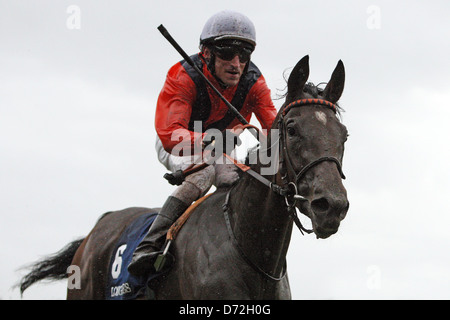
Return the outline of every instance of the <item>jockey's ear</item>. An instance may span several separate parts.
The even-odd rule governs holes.
[[[201,51],[204,58],[209,67],[211,67],[209,64],[211,60],[212,56],[212,52],[210,48],[207,46],[203,45],[202,47],[202,51]]]
[[[209,47],[205,46],[203,46],[202,51],[201,51],[204,57],[208,59],[211,57],[211,49]]]

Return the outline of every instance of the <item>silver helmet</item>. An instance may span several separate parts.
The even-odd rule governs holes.
[[[216,41],[228,39],[241,40],[250,43],[253,47],[256,46],[256,33],[254,25],[250,19],[243,14],[233,11],[227,11],[229,10],[217,13],[208,19],[202,31],[200,38],[200,43],[201,45]]]

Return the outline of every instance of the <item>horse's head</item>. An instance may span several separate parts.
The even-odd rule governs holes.
[[[311,219],[314,232],[318,238],[326,238],[337,232],[341,221],[345,217],[349,207],[346,190],[342,182],[344,175],[341,168],[344,151],[344,144],[347,138],[347,129],[339,120],[336,114],[339,110],[336,104],[342,94],[344,86],[345,74],[343,63],[339,61],[325,89],[321,90],[310,84],[306,84],[309,74],[309,59],[306,55],[294,68],[288,80],[288,90],[285,102],[278,115],[275,126],[279,127],[281,148],[280,152],[281,162],[280,176],[284,176],[285,183],[292,182],[296,186],[298,194],[304,197],[307,201],[297,201],[297,208]]]

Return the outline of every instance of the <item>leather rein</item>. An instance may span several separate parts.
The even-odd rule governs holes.
[[[298,194],[297,186],[299,182],[308,171],[320,163],[329,161],[335,163],[342,179],[345,179],[341,163],[336,157],[330,156],[323,156],[309,163],[301,168],[297,173],[293,166],[287,150],[285,132],[285,126],[284,121],[287,114],[292,108],[308,105],[321,105],[327,107],[336,113],[337,109],[336,105],[328,101],[321,99],[301,99],[292,102],[282,108],[278,121],[279,137],[279,171],[283,182],[283,186],[278,185],[270,181],[246,165],[224,153],[224,155],[240,169],[268,187],[275,193],[285,198],[285,202],[290,216],[294,221],[300,232],[312,233],[313,231],[303,227],[297,215],[296,208],[297,201],[308,201],[306,198]],[[229,213],[230,208],[229,203],[231,188],[227,193],[223,207],[224,216],[228,232],[231,239],[245,261],[257,271],[263,275],[268,279],[274,281],[280,281],[285,277],[287,268],[286,263],[280,276],[275,276],[271,275],[262,269],[249,259],[239,244],[232,230]],[[165,178],[173,185],[180,185],[184,180],[185,176],[201,170],[207,166],[207,163],[203,163],[197,166],[193,165],[184,171],[179,170],[172,174],[165,174]],[[243,129],[250,128],[258,130],[257,128],[249,124],[240,127]],[[289,173],[295,177],[293,181],[289,181],[288,177]]]

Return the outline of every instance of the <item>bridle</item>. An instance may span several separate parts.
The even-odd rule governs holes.
[[[343,172],[341,162],[336,157],[330,156],[323,156],[313,161],[302,167],[300,171],[296,173],[288,153],[287,148],[285,130],[285,118],[288,112],[293,108],[308,105],[321,105],[327,107],[336,113],[337,109],[336,105],[328,101],[321,99],[301,99],[290,103],[283,108],[280,114],[278,121],[280,152],[280,171],[282,179],[285,185],[291,183],[288,179],[288,171],[295,173],[295,178],[293,182],[297,186],[299,182],[308,171],[315,166],[323,162],[330,161],[336,163],[340,175],[342,179],[346,179]]]
[[[307,164],[301,168],[299,172],[295,171],[291,160],[287,151],[285,131],[285,118],[287,114],[292,108],[307,105],[322,105],[331,109],[336,113],[337,108],[336,105],[328,101],[320,99],[299,99],[285,106],[282,110],[278,119],[279,139],[279,153],[280,157],[279,162],[279,170],[283,183],[283,187],[271,182],[260,174],[255,172],[249,167],[239,162],[225,154],[225,156],[243,171],[251,175],[256,179],[272,189],[272,191],[284,197],[288,211],[290,215],[301,232],[312,233],[313,231],[303,227],[297,215],[296,206],[296,201],[308,201],[307,199],[298,194],[297,186],[299,182],[310,169],[323,162],[334,162],[342,179],[345,179],[341,163],[336,157],[330,156],[323,156]],[[249,258],[239,244],[235,236],[231,225],[229,213],[230,208],[229,203],[230,194],[232,189],[227,192],[223,206],[224,217],[229,235],[241,255],[247,262],[252,267],[267,278],[273,281],[279,281],[285,277],[287,269],[285,265],[280,276],[275,276],[270,274],[262,269]],[[288,175],[289,171],[295,177],[293,181],[289,181]]]
[[[337,111],[337,106],[329,101],[321,99],[301,99],[293,101],[282,108],[278,121],[280,151],[279,166],[279,171],[284,185],[288,192],[285,196],[285,201],[289,211],[293,218],[297,226],[301,232],[311,233],[314,231],[303,228],[299,220],[295,209],[297,201],[306,201],[308,200],[298,194],[297,186],[301,180],[310,169],[323,162],[334,162],[342,179],[345,179],[341,163],[336,157],[330,156],[323,156],[303,166],[297,173],[293,165],[287,149],[285,129],[285,117],[292,108],[308,105],[321,105],[331,109],[335,114]],[[293,181],[289,181],[289,173],[295,177]]]
[[[297,201],[309,201],[298,193],[297,186],[300,181],[310,169],[323,162],[334,162],[342,179],[345,179],[341,163],[336,157],[330,156],[323,156],[305,165],[297,173],[292,164],[287,148],[285,130],[285,118],[288,112],[293,108],[308,105],[321,105],[327,107],[337,113],[337,106],[331,102],[321,99],[301,99],[292,102],[287,105],[280,111],[280,115],[278,120],[279,140],[279,170],[283,186],[277,185],[253,170],[249,167],[239,162],[225,154],[225,156],[235,164],[239,168],[270,188],[275,193],[284,197],[288,211],[301,232],[312,233],[313,231],[303,227],[297,215],[296,206]],[[296,177],[291,182],[289,179],[289,175]]]

